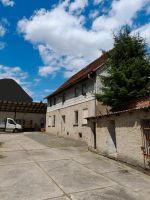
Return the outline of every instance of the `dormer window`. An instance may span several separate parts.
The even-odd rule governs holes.
[[[82,84],[82,95],[86,95],[87,91],[87,86],[84,82],[84,84]]]

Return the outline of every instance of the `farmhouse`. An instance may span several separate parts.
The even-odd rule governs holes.
[[[48,101],[48,105],[46,119],[46,131],[60,136],[70,137],[76,139],[82,140],[88,142],[88,137],[90,129],[87,125],[87,119],[85,118],[92,116],[96,116],[96,105],[97,103],[95,98],[95,94],[100,86],[100,83],[98,75],[105,73],[105,67],[104,63],[106,59],[106,55],[103,55],[74,75],[62,85],[55,91],[47,97]],[[106,110],[102,106],[101,110]],[[94,128],[95,122],[93,125],[93,130]]]
[[[90,149],[106,156],[126,162],[138,166],[150,168],[150,114],[149,110],[150,104],[150,98],[131,103],[131,105],[116,112],[112,112],[110,107],[105,107],[102,103],[97,101],[95,97],[95,93],[101,92],[102,85],[100,80],[99,75],[106,75],[107,71],[105,63],[106,59],[106,55],[104,53],[103,55],[90,64],[74,75],[55,91],[47,97],[48,101],[48,105],[46,117],[46,131],[56,135],[73,138],[79,140],[85,141],[88,145]]]

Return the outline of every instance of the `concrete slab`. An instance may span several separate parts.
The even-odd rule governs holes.
[[[101,159],[94,161],[91,163],[86,165],[86,167],[87,167],[92,170],[100,174],[111,172],[123,170],[125,168],[121,168],[123,167],[118,164],[120,163],[114,162],[112,161],[101,157]]]
[[[65,156],[68,158],[73,158],[79,155],[88,151],[87,148],[83,147],[64,147],[62,148],[51,148],[51,150],[52,150],[56,153],[54,154]]]
[[[73,194],[71,194],[71,199],[74,200],[141,200],[141,196],[139,194],[135,193],[130,190],[128,190],[125,188],[118,186],[114,186],[116,187],[107,187],[109,188],[95,190],[89,191]],[[142,200],[144,200],[143,198]]]
[[[150,197],[150,188],[149,190],[145,190],[140,192],[141,198],[141,200],[148,200]]]
[[[27,164],[21,164],[4,166],[0,166],[0,199],[5,200],[41,200],[51,198],[58,197],[63,195],[63,193],[52,180],[41,171],[41,169],[34,164],[29,163]]]
[[[150,183],[150,177],[132,168],[123,164],[87,151],[87,147],[85,144],[81,144],[76,141],[69,140],[52,135],[48,135],[40,133],[29,133],[25,134],[0,134],[0,142],[2,142],[0,149],[0,199],[5,200],[82,200],[136,200],[148,200],[150,195],[150,191],[149,187]]]
[[[36,161],[44,161],[55,160],[67,159],[71,158],[62,152],[58,152],[54,149],[44,149],[42,150],[36,150],[28,151],[30,155],[31,158]]]
[[[58,137],[55,135],[47,133],[35,132],[31,132],[33,133],[25,133],[26,136],[32,139],[33,139],[38,142],[42,143],[42,144],[47,146],[51,148],[69,147],[77,147],[82,146],[86,146],[88,145],[84,142],[71,139],[67,138],[67,139],[62,137]]]
[[[106,173],[105,176],[106,176],[117,182],[121,185],[128,187],[135,191],[141,190],[145,190],[150,188],[150,177],[148,176],[137,174],[132,173],[127,171],[122,171],[118,172]]]
[[[67,197],[59,197],[61,198],[48,199],[45,200],[71,200]]]
[[[31,139],[29,139],[27,137],[23,138],[23,139],[18,141],[21,146],[26,150],[42,149],[44,149],[48,148],[44,145],[40,144],[40,143],[35,141]]]
[[[3,151],[11,151],[9,152],[14,151],[19,151],[24,150],[22,146],[16,141],[10,141],[6,140],[5,142],[5,140],[1,141],[0,139],[1,143],[0,148],[0,152]]]
[[[100,160],[104,161],[106,159],[104,157],[97,154],[95,154],[91,152],[83,152],[85,153],[80,153],[80,155],[74,156],[73,159],[78,162],[85,165],[86,164],[93,163],[94,161],[94,163]]]
[[[30,156],[27,152],[23,151],[15,151],[11,152],[0,152],[0,165],[12,164],[21,163],[26,163],[33,162],[33,161],[30,157]]]
[[[81,165],[73,161],[69,160],[60,160],[58,161],[53,161],[43,162],[39,163],[42,168],[48,173],[59,186],[61,188],[67,193],[77,192],[91,189],[107,187],[111,185],[114,185],[115,183],[108,179],[104,177],[97,174]]]

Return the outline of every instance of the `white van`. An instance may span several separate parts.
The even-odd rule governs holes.
[[[1,121],[0,122],[0,129],[6,131],[18,132],[22,131],[22,126],[21,125],[16,123],[13,119],[9,118],[7,118]]]

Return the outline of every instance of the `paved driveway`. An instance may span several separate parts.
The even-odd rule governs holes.
[[[69,200],[146,200],[150,199],[150,177],[125,165],[92,153],[87,151],[87,147],[84,143],[57,137],[40,133],[28,133],[24,134],[0,134],[0,200]]]

